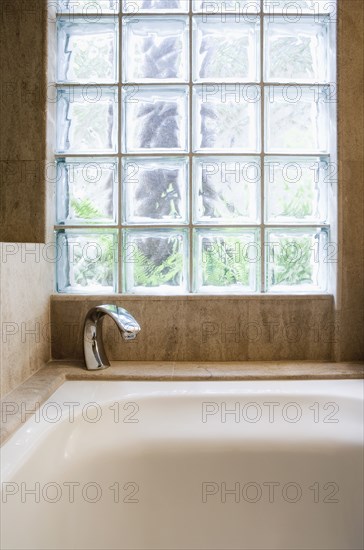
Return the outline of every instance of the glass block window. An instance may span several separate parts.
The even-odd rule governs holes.
[[[68,293],[211,294],[292,293],[328,293],[331,228],[336,221],[336,0],[58,0],[57,31],[57,134],[56,138],[57,196],[56,206],[57,291]]]

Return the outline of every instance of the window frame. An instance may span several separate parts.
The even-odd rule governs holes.
[[[119,22],[119,78],[117,84],[96,84],[102,87],[118,87],[118,151],[116,155],[102,154],[80,154],[56,153],[54,158],[107,158],[118,158],[118,217],[117,224],[75,225],[54,223],[55,232],[70,230],[116,229],[118,236],[118,270],[116,294],[151,294],[156,296],[165,294],[147,287],[141,292],[125,292],[123,282],[123,240],[121,236],[126,228],[135,229],[184,228],[188,229],[190,242],[189,252],[189,289],[185,292],[171,292],[172,295],[207,294],[203,292],[195,292],[193,288],[194,270],[192,266],[193,260],[194,241],[192,233],[197,229],[242,229],[246,227],[259,229],[261,253],[259,287],[253,296],[279,294],[285,296],[300,294],[310,294],[317,295],[334,293],[336,271],[334,263],[329,265],[328,286],[325,291],[302,291],[286,292],[267,290],[266,229],[280,228],[295,229],[315,228],[328,230],[331,234],[329,243],[336,242],[333,238],[337,233],[337,181],[332,182],[329,201],[329,224],[273,224],[265,222],[265,197],[264,158],[278,156],[278,153],[266,153],[264,148],[265,140],[265,127],[264,123],[266,102],[264,90],[268,87],[286,86],[286,82],[266,83],[263,76],[264,58],[264,20],[269,16],[261,9],[259,14],[260,26],[260,63],[261,75],[260,82],[246,83],[240,84],[259,86],[261,91],[261,141],[262,147],[260,153],[215,153],[219,156],[259,157],[261,161],[260,210],[260,223],[255,225],[251,224],[226,225],[222,224],[196,224],[192,222],[193,210],[193,158],[213,155],[213,153],[196,153],[192,152],[193,130],[191,123],[189,129],[189,153],[143,153],[136,155],[144,158],[149,156],[178,157],[189,157],[189,223],[185,225],[178,224],[158,225],[130,225],[123,223],[121,210],[122,182],[122,159],[134,155],[129,153],[123,153],[121,147],[122,118],[123,114],[122,91],[128,84],[122,83],[122,18],[131,16],[121,10],[116,16]],[[190,121],[193,117],[192,90],[197,84],[193,82],[192,74],[193,68],[192,60],[193,56],[192,44],[193,40],[192,23],[194,16],[207,15],[203,12],[194,12],[190,10],[188,14],[190,28],[189,39],[189,81],[188,86],[190,90],[189,107]],[[336,104],[330,109],[330,124],[335,126],[336,132],[330,132],[330,152],[323,156],[330,156],[330,163],[337,164],[337,128],[336,126],[337,112]],[[222,286],[220,291],[206,293],[229,296],[235,294],[243,296],[251,293],[233,290],[232,292]],[[335,60],[331,58],[331,65],[334,71],[335,77],[330,79],[330,86],[337,83],[337,72],[336,68],[339,52],[336,48]],[[337,43],[336,25],[332,25],[330,46]],[[67,84],[57,82],[56,88],[87,86],[87,84]],[[285,153],[281,156],[307,157],[320,156],[319,154],[290,154]],[[60,12],[57,17],[72,17],[66,12]],[[325,83],[312,83],[298,86],[317,86]],[[85,17],[81,14],[72,14],[73,19]],[[95,293],[77,290],[66,293]],[[96,13],[88,13],[88,17],[100,15]],[[101,17],[110,17],[110,13],[106,13]],[[314,15],[306,14],[301,17],[312,17]],[[262,7],[263,0],[259,0]],[[176,15],[174,11],[171,15]],[[101,293],[100,288],[97,293]]]

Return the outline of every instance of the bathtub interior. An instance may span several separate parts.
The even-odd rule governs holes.
[[[363,547],[363,383],[359,381],[312,381],[306,382],[124,382],[66,382],[42,407],[47,414],[29,420],[2,448],[2,548],[103,549],[290,549],[358,549]],[[74,419],[70,417],[67,403],[74,403]],[[298,410],[301,417],[293,422]]]

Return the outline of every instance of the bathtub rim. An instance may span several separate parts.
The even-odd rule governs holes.
[[[171,381],[175,382],[202,381],[218,382],[223,381],[238,381],[313,380],[364,380],[364,362],[350,362],[334,363],[311,361],[275,361],[210,363],[182,362],[161,362],[145,361],[141,362],[121,361],[111,361],[111,368],[100,371],[86,371],[83,361],[51,361],[46,363],[33,375],[22,384],[0,400],[2,412],[9,402],[20,410],[21,403],[25,403],[27,410],[38,409],[65,381],[90,381],[94,380],[121,381]],[[12,415],[5,421],[2,413],[1,422],[0,448],[22,424],[21,413]]]

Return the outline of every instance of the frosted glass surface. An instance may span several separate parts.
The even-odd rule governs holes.
[[[126,292],[179,293],[184,291],[187,287],[187,260],[188,256],[187,247],[187,233],[183,230],[152,230],[148,231],[124,230],[124,253],[125,269],[124,284]]]
[[[260,24],[250,23],[229,15],[222,24],[221,16],[203,16],[194,18],[194,82],[254,82],[259,80],[259,54]]]
[[[57,3],[58,11],[59,13],[81,14],[85,16],[88,20],[92,14],[102,15],[111,13],[116,14],[118,13],[121,0],[56,0],[51,2],[51,6]]]
[[[181,13],[187,13],[189,9],[189,0],[123,0],[124,4],[123,5],[124,12],[132,14],[139,13],[168,13],[172,12]]]
[[[59,159],[57,163],[57,222],[63,224],[107,224],[116,223],[117,211],[117,161],[112,159],[92,158],[83,158],[73,158]]]
[[[243,85],[231,85],[231,92],[224,86],[218,85],[195,86],[193,99],[194,115],[194,152],[259,152],[260,130],[259,124],[260,118],[260,91],[258,87],[252,86],[248,87]]]
[[[209,223],[217,225],[221,223],[231,224],[244,223],[257,223],[259,216],[260,170],[260,162],[259,157],[225,157],[219,156],[209,157],[195,157],[193,167],[194,197],[194,223]]]
[[[327,97],[320,87],[316,86],[307,87],[296,85],[298,86],[274,87],[267,87],[265,91],[266,97],[265,105],[266,117],[265,121],[266,131],[266,152],[281,153],[287,152],[304,153],[326,153],[328,146],[328,132],[329,126],[327,110],[328,106]]]
[[[142,153],[147,151],[151,152],[172,151],[188,152],[188,88],[184,86],[166,87],[151,86],[149,87],[142,87],[131,96],[127,88],[123,89],[124,121],[123,135],[124,139],[124,152]]]
[[[195,269],[194,278],[196,291],[213,293],[221,291],[223,286],[223,292],[256,292],[260,250],[257,231],[242,229],[238,231],[234,230],[197,229],[194,234],[195,242]]]
[[[234,12],[242,14],[255,14],[259,13],[260,9],[260,0],[192,0],[193,4],[193,12],[210,13],[223,13],[227,12],[229,13]]]
[[[328,42],[327,38],[328,28],[326,23],[322,22],[315,23],[315,18],[302,18],[298,23],[288,22],[283,18],[275,17],[272,22],[269,17],[265,19],[266,46],[265,51],[265,79],[269,82],[292,82],[303,83],[326,82],[328,78]]]
[[[294,157],[267,157],[265,161],[265,189],[266,221],[272,223],[327,223],[328,207],[328,186],[327,163],[319,157],[306,158]]]
[[[267,278],[268,290],[284,293],[326,291],[327,285],[327,251],[325,247],[327,240],[327,232],[319,229],[299,229],[267,229]]]
[[[117,81],[118,25],[113,18],[107,18],[101,23],[86,23],[83,18],[79,18],[74,22],[70,23],[67,19],[59,19],[57,24],[58,30],[58,81],[63,82],[69,82],[112,83]]]
[[[165,158],[161,157],[145,158],[125,158],[123,163],[124,215],[125,222],[130,224],[177,223],[186,223],[188,219],[187,206],[188,184],[188,158]]]
[[[270,14],[277,14],[281,13],[286,14],[294,14],[297,18],[302,14],[317,14],[321,13],[336,14],[336,6],[337,0],[268,0],[264,0],[264,11]]]
[[[85,91],[71,88],[58,89],[57,114],[57,148],[59,153],[105,153],[116,152],[117,140],[117,116],[118,110],[117,89],[99,88],[89,88]]]
[[[124,42],[123,69],[125,82],[149,82],[153,81],[172,82],[179,81],[188,82],[188,18],[183,16],[165,18],[149,16],[134,18],[123,18],[123,36]]]
[[[116,231],[111,232],[90,230],[66,230],[57,232],[57,252],[59,256],[57,264],[57,287],[59,292],[72,293],[82,292],[93,293],[108,293],[116,291],[116,264],[118,245]]]

